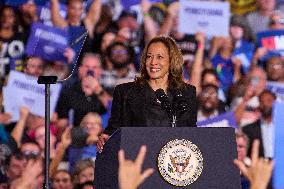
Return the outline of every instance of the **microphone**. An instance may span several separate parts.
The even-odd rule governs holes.
[[[173,107],[174,113],[175,111],[177,115],[178,114],[180,115],[184,113],[188,110],[188,105],[183,96],[181,92],[182,91],[178,91],[175,95],[173,101]]]
[[[171,118],[173,112],[171,106],[170,102],[169,101],[168,97],[164,91],[163,89],[157,89],[155,92],[157,99],[161,102],[161,106],[163,110],[164,110],[169,114],[167,115]]]
[[[176,116],[173,111],[172,108],[171,104],[168,97],[165,93],[163,89],[159,89],[155,91],[155,93],[157,98],[161,103],[161,105],[162,109],[166,111],[170,120],[173,120],[171,121],[172,127],[176,127]]]

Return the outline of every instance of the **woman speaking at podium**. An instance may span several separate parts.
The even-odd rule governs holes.
[[[159,36],[154,38],[148,43],[143,52],[141,59],[141,67],[140,76],[136,78],[134,82],[127,83],[116,86],[113,96],[113,101],[111,115],[107,127],[101,136],[97,146],[99,151],[102,151],[104,144],[115,131],[121,127],[195,127],[197,118],[197,108],[196,91],[195,87],[188,84],[183,81],[182,73],[183,57],[175,42],[172,38],[164,36]]]

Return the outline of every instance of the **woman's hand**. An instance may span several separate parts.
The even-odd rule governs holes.
[[[27,119],[27,118],[29,114],[29,109],[26,107],[21,107],[20,110],[20,119]]]
[[[195,38],[199,45],[203,45],[204,47],[206,39],[206,35],[202,32],[198,32],[195,34]]]
[[[106,134],[101,134],[99,137],[99,139],[97,143],[97,148],[100,153],[102,152],[104,144],[106,143],[110,136]]]
[[[70,145],[72,143],[71,132],[71,127],[67,127],[63,133],[61,137],[61,143],[64,149],[67,149]]]
[[[64,51],[63,55],[67,58],[67,63],[72,64],[75,57],[75,53],[73,49],[71,48],[66,48]]]

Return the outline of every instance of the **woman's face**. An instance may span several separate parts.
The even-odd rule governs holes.
[[[244,33],[243,28],[239,26],[231,26],[230,29],[230,33],[233,39],[235,40],[239,40],[243,37]]]
[[[53,182],[53,188],[56,189],[72,189],[72,183],[70,175],[65,172],[61,172],[57,173],[54,177]]]
[[[235,47],[233,47],[233,42],[231,38],[232,37],[225,37],[223,38],[223,42],[222,49],[225,50],[231,50]]]
[[[36,129],[35,134],[35,139],[37,143],[38,143],[41,148],[41,149],[45,149],[45,128],[44,126],[40,126],[40,127]],[[56,138],[51,132],[50,135],[50,147],[53,148],[55,147],[56,139]]]
[[[81,2],[77,1],[72,1],[68,6],[68,17],[71,19],[76,19],[80,20],[81,16],[83,12],[83,4]]]
[[[157,43],[152,43],[149,47],[146,56],[146,69],[150,80],[163,79],[168,79],[170,64],[169,50],[164,44],[160,42],[155,42]]]
[[[15,21],[15,14],[13,10],[9,8],[8,8],[4,9],[4,10],[2,14],[4,16],[1,19],[2,25],[4,28],[7,27],[12,27],[14,25]]]
[[[89,181],[93,181],[94,179],[94,169],[93,167],[89,167],[83,170],[83,171],[79,173],[79,183],[83,183]]]
[[[81,127],[85,128],[89,134],[94,134],[99,135],[102,131],[103,130],[102,127],[102,123],[101,119],[98,118],[93,116],[89,116],[86,118],[84,118],[81,124]]]

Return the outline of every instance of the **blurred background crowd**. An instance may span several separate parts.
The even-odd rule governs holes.
[[[183,24],[179,16],[179,11],[182,7],[179,1],[166,0],[154,3],[148,0],[143,0],[129,9],[125,8],[119,0],[49,0],[47,6],[49,21],[43,24],[62,29],[74,27],[85,27],[89,33],[83,33],[86,39],[78,58],[76,49],[68,48],[64,49],[65,62],[47,60],[39,56],[30,56],[26,54],[26,46],[32,30],[32,23],[43,22],[42,17],[39,13],[39,5],[33,0],[28,0],[17,6],[12,6],[4,1],[0,5],[0,68],[1,90],[0,137],[0,188],[42,188],[43,175],[44,142],[45,136],[44,117],[35,112],[26,104],[17,109],[18,118],[14,119],[13,113],[6,110],[4,89],[7,85],[10,73],[17,72],[36,78],[41,75],[56,75],[60,79],[66,78],[73,72],[71,77],[62,84],[59,96],[56,100],[56,106],[51,117],[51,142],[50,146],[51,154],[50,174],[52,181],[52,188],[56,189],[89,188],[93,187],[95,161],[96,157],[96,143],[100,134],[106,126],[110,113],[113,89],[118,84],[133,81],[139,70],[140,56],[146,43],[154,37],[160,35],[168,35],[175,39],[183,54],[184,58],[183,73],[185,81],[196,87],[198,99],[198,121],[203,121],[217,116],[227,112],[232,112],[237,125],[236,132],[238,159],[249,166],[251,162],[249,157],[253,140],[260,139],[260,156],[268,158],[274,158],[274,132],[275,128],[272,117],[273,104],[276,100],[283,101],[284,90],[273,91],[268,87],[268,83],[284,88],[284,58],[280,52],[276,53],[272,50],[258,43],[257,37],[259,32],[284,30],[284,1],[270,0],[228,0],[231,12],[229,21],[228,36],[209,36],[203,31],[192,34],[186,34],[179,31],[179,25]],[[241,175],[242,187],[249,188],[249,180]],[[274,42],[268,40],[268,46]],[[66,8],[62,13],[62,6]],[[8,99],[12,101],[17,99]]]

